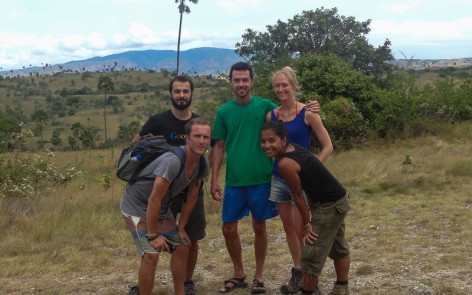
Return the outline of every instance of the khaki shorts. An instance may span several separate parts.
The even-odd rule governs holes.
[[[312,218],[311,222],[313,230],[318,236],[316,241],[312,244],[306,244],[302,249],[301,258],[302,270],[309,275],[319,276],[320,275],[327,258],[336,259],[342,258],[350,254],[348,245],[345,236],[345,225],[344,220],[349,208],[349,196],[347,195],[335,202],[317,203],[310,203]]]

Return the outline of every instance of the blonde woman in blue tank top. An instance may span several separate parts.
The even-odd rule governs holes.
[[[332,143],[328,133],[323,124],[319,114],[306,111],[306,105],[296,100],[295,94],[299,89],[298,81],[294,70],[289,67],[286,67],[273,73],[271,77],[272,86],[275,93],[280,101],[281,106],[267,113],[266,117],[266,121],[282,121],[287,131],[287,136],[288,142],[297,144],[309,150],[311,139],[314,133],[322,148],[317,158],[323,163],[333,151]],[[281,286],[280,291],[285,294],[291,294],[296,293],[303,287],[300,257],[303,240],[302,232],[303,228],[303,222],[298,209],[296,207],[288,186],[282,177],[277,167],[277,161],[275,161],[272,173],[270,200],[276,203],[283,225],[288,245],[294,265],[291,271],[292,273],[288,283]]]

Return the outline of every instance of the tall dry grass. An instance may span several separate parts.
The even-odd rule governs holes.
[[[326,163],[329,168],[351,192],[351,210],[347,219],[347,233],[352,252],[351,285],[352,294],[414,294],[418,288],[430,288],[437,294],[472,294],[472,136],[472,126],[465,124],[437,137],[427,137],[334,154]],[[111,172],[110,163],[116,161],[117,151],[55,153],[58,164],[74,161],[87,177],[64,186],[57,186],[35,199],[1,199],[0,286],[0,294],[127,294],[127,285],[136,281],[136,274],[139,263],[134,247],[119,213],[119,199],[124,183],[115,178],[106,186],[104,174]],[[207,236],[200,244],[200,255],[194,278],[201,294],[213,294],[232,273],[232,268],[221,233],[220,205],[207,194],[206,203],[208,225]],[[265,271],[265,280],[270,294],[278,294],[278,287],[288,279],[291,261],[280,220],[276,218],[268,222],[269,248]],[[254,270],[253,237],[250,219],[246,217],[239,226],[247,275],[251,278]],[[172,282],[169,270],[169,256],[163,253],[156,276],[155,294],[171,294]],[[327,293],[335,277],[331,261],[328,261],[319,282],[323,293]],[[232,294],[248,294],[249,290],[240,290]]]

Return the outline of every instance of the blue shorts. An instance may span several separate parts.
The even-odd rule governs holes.
[[[289,188],[287,184],[284,179],[281,178],[276,176],[272,176],[271,185],[270,196],[269,200],[276,203],[288,202],[292,202],[293,204],[293,198]]]
[[[294,200],[289,187],[285,180],[282,178],[273,175],[272,177],[271,184],[270,196],[269,200],[276,203],[286,203],[290,202],[290,203],[294,204]],[[302,191],[302,195],[306,200],[306,195],[304,191]]]
[[[274,217],[278,215],[278,212],[275,204],[269,200],[270,188],[270,183],[257,185],[237,187],[230,187],[226,186],[224,192],[222,215],[223,222],[227,223],[241,220],[244,216],[248,216],[250,211],[254,220],[263,221]]]

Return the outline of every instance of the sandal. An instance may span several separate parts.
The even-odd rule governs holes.
[[[251,293],[254,294],[259,294],[266,293],[266,289],[264,285],[264,282],[259,280],[255,278],[254,280],[253,278],[253,285],[252,283]]]
[[[228,293],[232,291],[237,288],[244,288],[248,287],[248,285],[246,281],[245,283],[246,276],[239,278],[234,277],[224,281],[224,285],[222,289],[219,290],[219,293]]]

